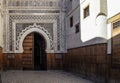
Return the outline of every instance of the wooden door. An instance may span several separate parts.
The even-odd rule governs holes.
[[[47,60],[45,50],[46,46],[44,38],[39,34],[38,33],[34,33],[34,69],[37,70],[46,70],[47,68]]]
[[[26,70],[30,69],[41,70],[46,70],[47,68],[47,59],[45,51],[46,45],[44,38],[39,34],[37,33],[32,33],[28,35],[24,40],[23,44],[24,52],[22,56],[22,63],[23,69],[28,69]]]
[[[34,57],[33,56],[34,52],[34,48],[33,50],[34,46],[34,33],[32,33],[28,35],[24,40],[23,44],[24,52],[22,58],[22,62],[23,70],[26,69],[34,69]]]

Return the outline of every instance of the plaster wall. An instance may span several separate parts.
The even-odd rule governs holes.
[[[71,9],[68,13],[67,11],[67,22],[66,26],[67,24],[66,31],[67,35],[66,33],[67,38],[66,36],[67,40],[67,48],[69,49],[73,48],[80,47],[81,43],[80,36],[80,32],[76,33],[75,31],[76,31],[75,25],[78,24],[79,24],[79,26],[80,26],[80,12],[79,0],[75,0],[77,1],[72,1],[72,11]],[[70,27],[70,19],[73,15],[73,25],[74,26]],[[79,29],[81,28],[79,27]]]
[[[0,47],[3,47],[3,33],[2,20],[2,0],[0,0]]]
[[[104,0],[82,0],[80,3],[81,6],[80,9],[81,7],[80,12],[81,19],[80,17],[81,23],[81,39],[83,43],[90,41],[92,42],[90,43],[86,43],[85,45],[91,44],[104,43],[106,42],[107,35],[107,31],[106,26],[107,28],[106,20],[107,22],[106,16],[106,12],[105,12],[106,6],[103,6],[102,1]],[[84,10],[88,5],[89,7],[89,11],[90,13],[88,17],[84,18]],[[102,6],[105,7],[105,8],[102,8]]]
[[[118,0],[107,0],[107,6],[108,14],[107,18],[110,18],[115,15],[119,13],[120,13],[120,5]]]

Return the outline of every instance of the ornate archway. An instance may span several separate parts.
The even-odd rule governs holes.
[[[33,23],[35,24],[31,26],[31,25],[23,30],[22,31],[19,35],[18,38],[17,43],[18,51],[19,53],[23,53],[24,49],[23,51],[23,42],[26,36],[31,33],[34,32],[35,32],[43,36],[46,42],[46,53],[52,53],[53,51],[53,43],[52,38],[50,34],[45,28],[40,26],[41,25],[36,25],[36,23]]]

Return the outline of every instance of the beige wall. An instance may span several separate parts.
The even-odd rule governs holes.
[[[3,1],[0,0],[0,47],[3,47],[3,33],[2,20],[2,3],[1,2]]]

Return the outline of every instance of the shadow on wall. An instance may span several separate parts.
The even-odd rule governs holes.
[[[102,43],[107,43],[107,39],[99,37],[95,37],[97,38],[94,38],[88,41],[82,43],[85,45],[97,44]]]

